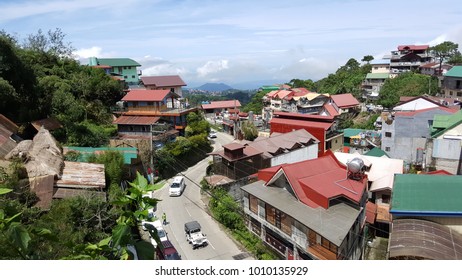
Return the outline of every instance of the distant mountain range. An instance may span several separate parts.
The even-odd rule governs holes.
[[[206,91],[215,92],[219,92],[228,90],[233,89],[232,87],[223,83],[206,83],[194,89],[196,89]]]
[[[237,83],[236,84],[228,85],[224,83],[207,83],[202,85],[198,87],[189,88],[189,89],[193,89],[206,91],[213,92],[219,92],[233,89],[240,90],[255,90],[263,86],[273,85],[278,84],[282,84],[285,82],[274,80],[264,80],[260,81],[253,81]]]

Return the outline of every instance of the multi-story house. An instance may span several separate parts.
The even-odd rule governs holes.
[[[432,160],[431,162],[434,167],[439,170],[444,170],[453,174],[462,175],[462,165],[461,167],[462,159],[462,111],[460,110],[451,115],[435,115],[434,117],[431,134],[432,142],[430,151],[432,156]]]
[[[382,121],[381,136],[382,149],[389,154],[391,158],[403,159],[408,164],[413,164],[425,168],[426,164],[430,162],[430,154],[426,153],[428,146],[430,135],[430,130],[435,115],[450,115],[455,111],[443,106],[434,106],[424,109],[419,109],[411,111],[398,111],[388,116]],[[403,104],[399,106],[404,109],[409,104]],[[415,108],[417,106],[410,106]]]
[[[328,103],[332,105],[338,113],[339,115],[346,114],[354,115],[360,111],[360,104],[358,100],[351,94],[350,93],[346,93],[344,94],[339,94],[331,95],[329,100]]]
[[[427,63],[420,66],[420,73],[426,75],[435,76],[439,76],[444,75],[446,74],[448,70],[449,70],[454,66],[447,64],[442,64],[440,69],[440,63],[438,62],[430,62],[432,63]]]
[[[124,103],[124,109],[120,112],[114,112],[120,116],[114,122],[118,127],[119,140],[129,139],[133,140],[142,139],[152,141],[151,145],[157,145],[168,140],[177,135],[184,135],[184,130],[186,126],[186,116],[191,112],[196,112],[198,108],[190,108],[183,102],[178,100],[179,96],[168,89],[164,90],[131,90],[121,99]]]
[[[371,68],[371,72],[366,75],[366,78],[361,85],[362,89],[362,98],[370,100],[374,100],[378,99],[379,93],[381,88],[385,82],[390,76],[390,59],[378,59],[370,62]]]
[[[128,58],[103,58],[91,57],[89,60],[89,66],[103,68],[107,74],[118,77],[124,80],[129,87],[138,85],[140,81],[139,77],[141,74],[141,69],[139,72],[136,68],[141,66],[140,64],[132,59]]]
[[[462,101],[462,66],[455,66],[445,73],[443,83],[441,89],[441,93],[445,96],[443,97],[448,97],[457,98]]]
[[[386,80],[390,78],[390,74],[388,73],[368,73],[365,79],[362,84],[362,98],[363,98],[367,100],[378,100],[380,91]]]
[[[390,211],[392,215],[392,224],[389,242],[389,259],[438,260],[462,260],[462,207],[460,202],[462,198],[462,176],[414,174],[396,174],[394,181],[393,194]]]
[[[364,243],[365,210],[367,199],[367,177],[364,173],[360,161],[357,161],[348,168],[339,162],[332,153],[328,152],[324,157],[263,169],[258,172],[258,181],[241,187],[243,194],[243,206],[248,228],[268,245],[286,259],[314,259],[323,260],[360,259]]]
[[[270,127],[270,133],[278,132],[280,133],[284,133],[300,129],[305,129],[317,139],[319,140],[318,155],[319,156],[323,155],[327,150],[340,151],[343,149],[343,132],[338,130],[338,121],[332,116],[325,116],[295,113],[275,112],[273,118],[269,121]]]
[[[259,137],[252,141],[242,141],[239,143],[231,143],[223,146],[223,150],[212,152],[214,165],[213,169],[215,174],[222,175],[235,180],[257,173],[258,170],[287,163],[291,163],[299,161],[317,158],[318,154],[318,145],[319,141],[312,135],[304,129],[297,130],[285,133],[274,133],[267,137]]]
[[[430,54],[428,45],[399,45],[396,51],[391,51],[390,64],[390,72],[394,78],[398,74],[411,71],[418,70],[421,65],[431,62],[434,60],[433,56]]]
[[[141,76],[141,81],[143,85],[144,85],[146,89],[155,90],[165,90],[167,89],[177,94],[179,97],[183,97],[182,87],[187,85],[181,78],[180,76],[176,75],[169,75],[167,76]]]

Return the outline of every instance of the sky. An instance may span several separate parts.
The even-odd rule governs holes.
[[[99,58],[131,58],[140,63],[144,76],[179,75],[189,87],[196,87],[206,83],[223,83],[234,85],[252,82],[285,83],[292,79],[319,80],[334,72],[351,58],[360,61],[366,54],[378,59],[396,49],[398,45],[425,44],[432,46],[445,41],[452,41],[462,47],[462,2],[458,0],[410,0],[406,1],[398,0],[375,1],[371,0],[292,0],[285,1],[261,0],[106,0],[0,0],[0,29],[24,39],[30,34],[36,34],[40,28],[44,32],[58,28],[66,35],[65,40],[75,48],[75,57],[83,64],[88,64],[88,57],[95,56]]]

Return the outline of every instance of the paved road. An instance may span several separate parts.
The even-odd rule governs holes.
[[[182,173],[186,178],[186,188],[182,195],[178,197],[169,197],[168,190],[171,179],[160,189],[154,192],[154,197],[163,200],[158,205],[156,214],[159,218],[165,211],[168,223],[165,227],[169,238],[183,258],[187,260],[222,260],[245,259],[252,259],[251,256],[239,248],[237,244],[230,238],[220,224],[213,219],[205,210],[204,196],[200,192],[200,182],[205,175],[205,171],[209,162],[213,159],[210,156]],[[208,237],[209,245],[203,248],[192,250],[192,246],[185,240],[184,223],[188,222],[193,220],[197,220],[201,224],[203,233]],[[227,134],[218,132],[218,137],[212,140],[215,150],[222,148],[222,145],[227,144],[233,141],[233,137]]]

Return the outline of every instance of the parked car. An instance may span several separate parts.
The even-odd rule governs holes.
[[[162,260],[181,260],[181,256],[176,249],[172,243],[168,240],[166,241],[162,241],[161,244],[162,246],[159,245],[156,249],[156,251],[157,259]]]
[[[215,131],[211,131],[208,136],[210,138],[217,138],[217,133]]]
[[[185,231],[186,239],[192,246],[193,250],[198,248],[207,246],[208,245],[208,241],[205,235],[201,232],[201,228],[200,224],[196,221],[193,221],[185,223],[184,227]]]
[[[152,236],[155,228],[157,232],[157,235],[159,238],[161,242],[166,241],[168,241],[168,237],[166,232],[162,225],[161,221],[160,220],[156,220],[151,222],[149,221],[144,221],[142,222],[142,226],[143,230],[145,230],[149,231],[151,235],[150,238],[151,244],[156,248],[158,244],[157,243],[157,242]]]
[[[169,195],[172,196],[180,196],[184,190],[186,185],[185,180],[186,179],[182,176],[177,176],[175,177],[174,177],[169,189]]]

